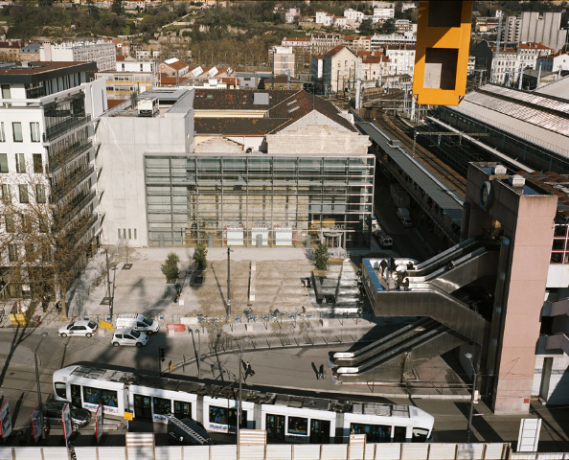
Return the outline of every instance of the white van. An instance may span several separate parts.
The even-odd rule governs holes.
[[[131,328],[140,331],[146,332],[149,335],[153,334],[158,332],[160,327],[157,321],[153,321],[146,318],[141,314],[135,313],[124,313],[118,315],[116,323],[116,329]]]

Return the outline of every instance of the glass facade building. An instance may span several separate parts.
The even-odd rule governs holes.
[[[154,247],[179,246],[194,247],[202,241],[210,247],[238,246],[247,247],[310,247],[322,240],[331,247],[356,248],[370,247],[370,223],[373,206],[375,159],[374,155],[269,155],[263,154],[231,155],[202,154],[189,156],[145,155],[145,173],[149,246]]]

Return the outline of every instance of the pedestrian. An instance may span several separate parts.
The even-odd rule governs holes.
[[[449,262],[447,266],[447,270],[451,270],[455,267],[454,260],[453,260],[449,261]]]
[[[177,293],[173,301],[174,303],[178,303],[179,301],[180,295],[181,294]]]
[[[247,312],[247,318],[248,322],[252,321],[253,317],[253,311],[251,306],[249,306]]]
[[[390,260],[390,270],[392,274],[396,273],[397,269],[395,258],[392,257]]]
[[[248,360],[245,365],[245,371],[244,380],[246,380],[248,376],[254,376],[256,371],[252,370],[252,367],[249,361]]]
[[[382,260],[379,265],[380,266],[381,274],[382,277],[386,278],[386,272],[388,267],[387,263],[385,259],[382,259]]]
[[[48,305],[46,301],[42,301],[41,304],[42,309],[44,313],[47,313],[48,307]]]
[[[319,379],[325,379],[324,374],[324,366],[322,363],[319,368]]]
[[[407,270],[413,270],[415,269],[413,264],[412,261],[409,261],[407,265]]]
[[[61,301],[58,300],[55,305],[55,307],[58,313],[62,312],[61,311]]]
[[[402,284],[404,289],[404,291],[409,291],[409,278],[407,277],[405,277]]]
[[[395,290],[397,289],[397,285],[395,277],[397,275],[393,275],[389,278],[388,283],[388,290]]]

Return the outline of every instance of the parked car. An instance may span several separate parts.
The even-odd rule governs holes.
[[[67,325],[61,326],[58,331],[59,335],[64,338],[68,336],[84,336],[89,338],[93,336],[96,332],[98,328],[98,324],[95,321],[79,320],[74,322]]]
[[[64,401],[56,401],[54,400],[45,402],[43,406],[44,414],[43,413],[44,419],[50,426],[61,427],[62,421],[62,412],[66,402]],[[70,405],[70,413],[73,429],[75,429],[87,426],[91,420],[91,412],[88,410]]]
[[[123,345],[130,346],[134,346],[141,347],[147,344],[148,340],[147,334],[133,329],[120,329],[115,331],[112,341],[112,345],[116,347]]]

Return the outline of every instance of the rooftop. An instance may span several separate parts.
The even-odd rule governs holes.
[[[30,61],[25,65],[12,62],[6,62],[0,63],[0,83],[33,83],[47,79],[61,76],[76,72],[83,72],[96,71],[97,67],[95,62],[60,62],[54,61],[50,62]]]

